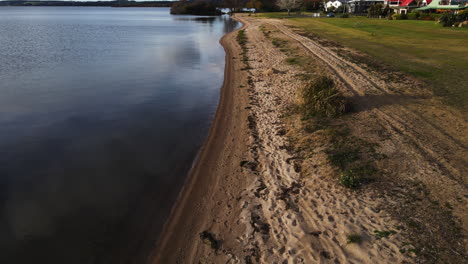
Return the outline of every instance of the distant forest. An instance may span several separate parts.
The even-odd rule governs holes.
[[[92,6],[115,7],[173,7],[170,13],[175,14],[213,15],[221,14],[220,8],[225,8],[229,9],[229,12],[242,12],[244,8],[254,8],[258,11],[266,12],[279,11],[275,0],[191,0],[169,1],[150,1],[140,2],[124,0],[110,1],[91,1],[87,2],[81,1],[40,1],[36,0],[30,1],[20,0],[0,1],[0,6]],[[323,0],[304,0],[304,8],[307,10],[315,10],[321,5]]]
[[[29,1],[15,0],[13,1],[0,1],[0,6],[92,6],[115,7],[170,7],[175,2],[169,1],[147,1],[143,2],[127,1],[95,1],[91,2],[75,1]]]

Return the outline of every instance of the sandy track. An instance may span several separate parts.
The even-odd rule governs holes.
[[[325,175],[314,174],[309,178],[302,178],[290,161],[295,158],[284,149],[287,140],[282,134],[281,115],[289,104],[294,103],[297,90],[302,84],[296,77],[300,72],[285,63],[286,56],[265,39],[259,28],[260,23],[253,21],[246,21],[250,64],[253,68],[250,72],[253,82],[251,93],[252,116],[257,121],[251,136],[257,139],[252,150],[257,155],[255,160],[258,164],[256,184],[250,188],[251,194],[245,202],[243,216],[246,220],[256,216],[258,222],[269,227],[269,231],[256,230],[255,225],[247,229],[247,233],[238,240],[241,245],[255,253],[247,257],[260,263],[320,263],[399,263],[406,259],[399,252],[401,238],[397,235],[391,240],[375,240],[372,234],[374,230],[390,230],[399,224],[385,212],[378,209],[382,200],[371,192],[357,195],[331,183]],[[360,245],[347,244],[346,236],[353,233],[362,234],[366,240]],[[278,74],[272,73],[273,67]]]
[[[354,95],[359,95],[356,106],[361,109],[370,109],[379,119],[382,125],[392,132],[394,141],[398,141],[406,148],[406,152],[415,152],[420,156],[416,166],[419,166],[421,171],[431,171],[435,173],[416,173],[407,177],[414,177],[426,184],[433,185],[438,197],[444,197],[453,204],[457,204],[456,199],[465,195],[467,186],[467,179],[465,171],[468,166],[466,156],[468,143],[467,134],[466,119],[455,111],[440,106],[440,102],[432,100],[424,100],[427,96],[427,92],[419,90],[415,87],[407,87],[413,91],[414,98],[420,97],[419,102],[413,102],[417,107],[410,108],[394,98],[404,98],[405,94],[391,89],[391,84],[384,81],[367,70],[338,56],[332,49],[322,46],[316,42],[295,32],[290,28],[275,20],[266,21],[273,25],[284,34],[297,41],[308,51],[325,63],[335,75],[349,90]],[[463,206],[456,209],[455,213],[463,219],[468,219],[467,209]],[[382,100],[376,101],[373,95],[379,95]],[[393,105],[393,107],[378,107],[382,105]],[[434,116],[429,120],[431,109]],[[449,185],[453,188],[444,188]]]
[[[461,178],[461,173],[445,160],[445,158],[431,150],[436,147],[437,141],[431,141],[428,147],[427,142],[423,142],[420,138],[416,139],[416,135],[418,128],[414,124],[422,125],[426,134],[434,135],[446,144],[450,144],[452,149],[466,149],[466,144],[455,139],[455,137],[449,134],[452,131],[447,131],[448,127],[443,129],[439,126],[437,126],[420,115],[410,112],[405,106],[401,106],[402,116],[395,113],[388,113],[379,109],[375,109],[375,112],[381,115],[382,120],[386,120],[391,127],[399,133],[411,138],[413,144],[423,151],[422,155],[426,155],[434,161],[438,163],[438,166],[448,171],[448,176],[454,180],[458,180],[462,184],[466,185],[465,179]],[[339,57],[332,51],[322,46],[310,39],[293,32],[283,25],[278,23],[272,22],[278,29],[286,35],[299,42],[305,48],[326,63],[330,68],[344,83],[354,95],[364,96],[381,92],[388,94],[394,94],[383,81],[377,80],[367,71],[357,65]],[[370,103],[361,101],[360,107],[366,107]]]

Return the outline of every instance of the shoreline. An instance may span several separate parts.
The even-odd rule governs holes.
[[[201,175],[206,169],[205,165],[215,160],[218,153],[215,149],[223,148],[226,133],[221,131],[228,121],[224,118],[229,109],[233,104],[232,100],[236,100],[228,96],[233,94],[234,84],[240,82],[239,75],[240,72],[235,70],[236,63],[233,59],[234,54],[233,51],[236,50],[235,35],[240,30],[244,29],[246,25],[236,18],[232,18],[242,23],[241,27],[224,35],[219,42],[223,47],[226,53],[225,58],[224,79],[221,88],[219,101],[215,115],[209,130],[207,138],[199,150],[193,162],[185,182],[180,191],[168,218],[156,243],[156,249],[150,257],[148,263],[170,263],[164,261],[168,255],[164,250],[175,250],[175,247],[180,245],[182,234],[177,234],[182,232],[177,230],[178,226],[183,224],[183,217],[190,209],[186,207],[193,206],[193,202],[189,201],[190,198],[200,199],[204,197],[200,194],[200,190],[193,189],[204,183],[214,175],[206,176]],[[173,261],[175,256],[170,254]]]
[[[235,19],[243,23],[240,39],[235,38],[237,30],[225,35],[220,41],[226,52],[225,74],[219,104],[207,139],[203,145],[169,217],[149,263],[292,263],[411,263],[423,260],[454,260],[453,252],[459,253],[458,260],[463,259],[463,236],[456,230],[466,230],[466,212],[458,198],[464,193],[463,176],[456,164],[465,162],[462,158],[449,162],[437,155],[449,144],[451,150],[462,154],[463,130],[454,130],[449,123],[460,123],[461,116],[453,115],[450,120],[446,118],[451,111],[437,102],[418,80],[409,78],[405,84],[397,83],[399,72],[383,71],[339,55],[340,51],[355,52],[344,47],[337,49],[321,45],[321,39],[309,38],[304,32],[285,21],[235,15]],[[319,117],[307,118],[296,108],[303,103],[298,92],[321,76],[332,79],[336,88],[356,109],[342,116],[325,120]],[[351,188],[342,182],[345,169],[363,165],[367,164],[361,176],[370,180]],[[444,132],[434,126],[432,122],[446,124]],[[331,161],[337,158],[345,165],[341,167]],[[443,204],[448,204],[452,211],[444,211]],[[355,155],[355,160],[339,158]],[[435,248],[441,252],[425,250]],[[426,113],[438,113],[431,117]],[[427,96],[413,99],[422,94]]]

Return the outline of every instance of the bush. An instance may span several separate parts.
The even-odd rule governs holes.
[[[442,14],[442,15],[438,20],[440,24],[442,24],[443,27],[451,27],[456,21],[457,23],[457,16],[449,12],[446,12]]]
[[[302,96],[303,102],[302,109],[305,117],[319,116],[324,117],[335,117],[345,113],[348,109],[346,99],[335,86],[334,81],[330,78],[326,76],[318,76],[302,90]]]
[[[349,18],[349,14],[347,13],[344,14],[339,17],[344,18]]]
[[[419,19],[422,20],[433,20],[433,18],[429,15],[431,14],[422,14]]]
[[[428,15],[433,19],[431,20],[438,21],[439,19],[442,15],[443,14],[433,13]]]
[[[408,13],[407,16],[408,19],[415,20],[419,19],[420,15],[420,13],[418,12],[410,12],[412,13]]]
[[[456,14],[457,18],[457,21],[461,22],[466,21],[468,21],[468,9],[466,9],[462,11],[459,11],[457,15]]]
[[[400,16],[402,20],[404,20],[408,19],[408,18],[407,14],[401,14]]]
[[[396,13],[392,15],[392,19],[395,20],[401,20],[402,19],[400,14],[396,14]]]

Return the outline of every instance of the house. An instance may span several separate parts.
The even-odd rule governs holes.
[[[349,12],[352,13],[359,14],[363,14],[367,13],[368,8],[373,5],[380,4],[384,4],[384,0],[350,0],[352,1],[348,1],[347,3],[349,7]]]
[[[391,9],[395,10],[395,13],[400,14],[406,14],[410,12],[410,10],[417,8],[421,6],[425,6],[433,0],[385,0],[383,5],[387,6],[388,5]]]
[[[338,8],[344,4],[340,1],[336,0],[332,1],[329,1],[325,3],[325,9],[326,11],[333,10],[337,9]]]
[[[425,6],[415,9],[418,11],[424,11],[435,10],[435,11],[439,10],[441,11],[452,10],[454,11],[463,9],[468,8],[468,0],[431,0],[433,1],[429,3]]]

